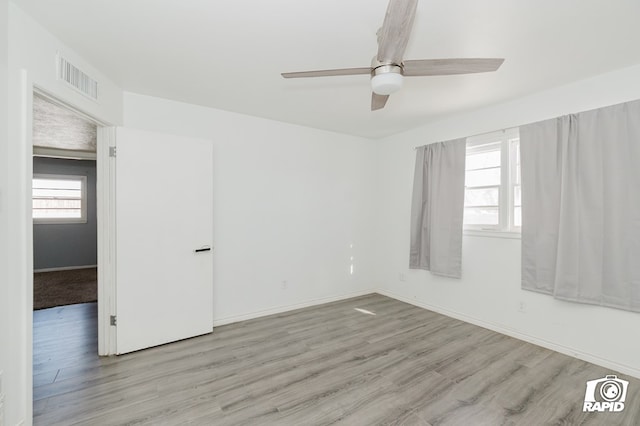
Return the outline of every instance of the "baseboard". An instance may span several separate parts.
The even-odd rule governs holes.
[[[376,292],[373,290],[368,290],[323,298],[314,299],[299,303],[290,305],[284,305],[272,308],[224,318],[214,319],[213,323],[215,327],[271,315],[323,304],[371,294]]]
[[[96,268],[98,266],[96,265],[83,265],[81,266],[57,267],[53,268],[34,269],[34,273],[45,272],[65,271],[70,270],[76,270],[92,268]]]
[[[640,379],[640,371],[636,368],[623,364],[621,364],[584,352],[517,331],[501,325],[486,321],[458,312],[437,306],[424,303],[401,296],[388,291],[379,289],[376,293],[425,309],[453,318],[485,328],[518,339],[576,358]]]

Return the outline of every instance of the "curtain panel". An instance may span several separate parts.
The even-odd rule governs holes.
[[[410,269],[421,269],[430,270],[433,274],[457,278],[461,278],[461,262],[466,147],[466,138],[431,144],[417,148],[416,157],[411,214],[410,257]]]
[[[640,100],[536,123],[520,127],[522,198],[522,288],[552,295],[559,299],[606,306],[640,312]]]

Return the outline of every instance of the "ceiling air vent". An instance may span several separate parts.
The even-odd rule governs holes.
[[[59,78],[81,93],[90,98],[97,101],[98,97],[98,83],[82,71],[61,56],[59,56]]]

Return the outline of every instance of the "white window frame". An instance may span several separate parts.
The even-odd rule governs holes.
[[[499,223],[495,225],[485,225],[463,224],[465,235],[492,236],[497,236],[511,238],[519,238],[521,231],[521,227],[514,224],[514,217],[515,187],[520,183],[516,183],[517,171],[517,161],[515,144],[519,142],[519,128],[513,128],[467,138],[467,155],[475,152],[481,152],[483,146],[494,143],[500,143],[501,165],[498,208],[499,212]]]
[[[87,176],[81,175],[69,175],[47,174],[34,174],[33,179],[69,180],[81,181],[81,217],[77,218],[39,218],[33,217],[33,224],[78,224],[87,223]]]

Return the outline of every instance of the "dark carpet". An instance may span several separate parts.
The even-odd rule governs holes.
[[[82,269],[61,271],[43,272],[34,273],[34,310],[36,310],[59,306],[97,301],[97,268]]]

